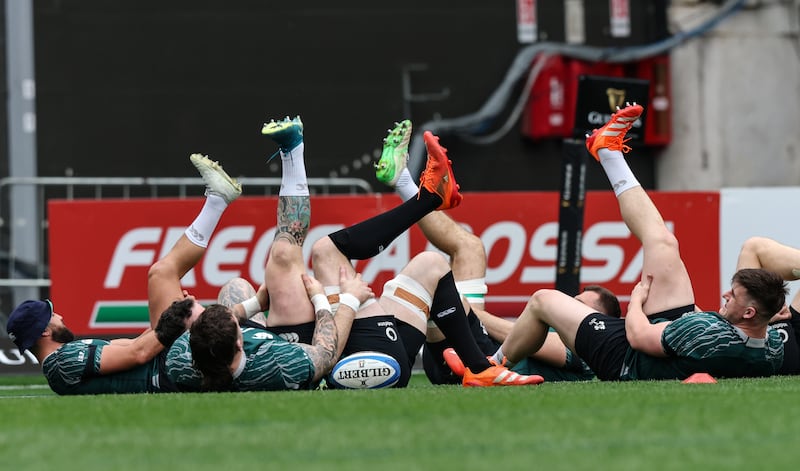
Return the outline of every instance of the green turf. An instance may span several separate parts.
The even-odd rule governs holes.
[[[678,382],[580,383],[551,383],[535,387],[480,389],[428,385],[424,376],[415,376],[410,387],[403,390],[57,397],[45,389],[10,388],[4,378],[0,408],[3,424],[0,439],[2,469],[236,470],[293,469],[469,470],[692,469],[793,469],[796,465],[797,426],[800,422],[800,377],[747,380],[724,380],[716,384],[685,385]]]

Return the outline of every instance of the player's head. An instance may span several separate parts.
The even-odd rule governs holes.
[[[615,294],[608,289],[599,285],[587,285],[581,293],[575,296],[576,299],[591,307],[601,313],[617,318],[621,317],[621,309],[619,301]]]
[[[222,391],[228,389],[233,379],[230,367],[238,350],[242,349],[242,337],[238,322],[230,309],[218,304],[212,304],[206,308],[202,314],[192,325],[190,329],[190,345],[194,366],[202,373],[203,379],[202,389],[209,391]]]
[[[194,296],[188,295],[182,299],[183,300],[175,301],[162,313],[162,316],[168,313],[172,313],[174,318],[187,319],[186,324],[190,327],[205,309],[201,304],[197,302]]]
[[[48,300],[26,300],[13,310],[9,317],[7,328],[8,335],[18,348],[20,352],[31,349],[49,328],[51,340],[62,343],[66,343],[74,340],[74,335],[64,324],[61,316],[53,312],[52,303]]]
[[[731,322],[735,324],[745,319],[753,318],[759,324],[767,324],[773,316],[783,308],[788,291],[786,282],[776,273],[761,268],[747,268],[738,270],[732,277],[731,289],[722,295],[726,302],[720,310],[720,314]]]

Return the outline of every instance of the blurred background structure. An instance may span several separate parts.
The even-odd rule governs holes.
[[[307,167],[310,178],[357,178],[374,191],[388,191],[374,181],[372,167],[387,127],[406,117],[417,125],[410,168],[418,170],[424,154],[419,137],[423,128],[437,130],[454,163],[463,191],[558,190],[564,140],[584,130],[574,128],[575,79],[582,73],[649,80],[648,129],[630,161],[645,188],[661,190],[712,190],[726,187],[795,186],[800,180],[800,0],[463,0],[456,3],[437,0],[411,0],[391,5],[367,0],[284,2],[256,0],[4,0],[2,28],[5,42],[0,63],[7,106],[0,115],[0,312],[8,312],[12,297],[47,296],[46,216],[40,204],[48,198],[70,195],[91,197],[152,195],[154,186],[135,183],[98,192],[97,185],[19,184],[21,178],[195,178],[194,169],[185,162],[188,155],[198,151],[220,160],[235,177],[279,177],[279,163],[266,161],[276,148],[259,133],[264,120],[300,114],[306,126]],[[589,165],[586,189],[608,189],[602,169]],[[170,185],[165,193],[186,191],[181,185]]]

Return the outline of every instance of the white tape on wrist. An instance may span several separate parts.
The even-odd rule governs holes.
[[[339,304],[348,306],[353,312],[357,312],[361,304],[357,297],[352,294],[348,293],[341,293],[339,296]]]
[[[314,307],[314,311],[317,312],[321,310],[326,310],[332,312],[330,304],[325,294],[317,294],[311,297],[311,301]]]
[[[260,304],[257,297],[253,295],[253,297],[247,299],[241,303],[244,308],[247,317],[249,318],[261,312],[262,312]]]

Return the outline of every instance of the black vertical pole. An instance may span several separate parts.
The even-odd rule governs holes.
[[[570,138],[564,140],[561,174],[561,182],[559,212],[559,222],[555,288],[560,291],[573,296],[578,294],[580,288],[581,250],[585,201],[586,154],[585,141]]]

